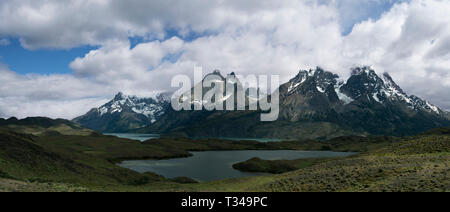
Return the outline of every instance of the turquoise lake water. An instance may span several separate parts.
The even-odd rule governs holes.
[[[188,177],[202,182],[241,177],[262,175],[257,173],[248,173],[239,171],[232,168],[232,165],[236,163],[245,161],[255,157],[267,160],[278,160],[282,159],[289,160],[305,158],[316,158],[339,157],[343,157],[352,155],[356,153],[316,151],[295,151],[283,150],[263,151],[258,150],[254,151],[219,151],[193,152],[193,156],[188,158],[181,158],[165,160],[139,160],[125,161],[117,165],[142,173],[149,172],[156,173],[168,178],[183,177]]]

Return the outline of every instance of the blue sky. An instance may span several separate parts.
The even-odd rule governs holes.
[[[378,20],[383,13],[391,9],[391,7],[397,3],[406,2],[408,0],[339,0],[338,3],[338,7],[343,15],[340,22],[342,29],[343,34],[345,35],[349,34],[352,30],[354,24],[368,19]]]
[[[45,49],[29,50],[22,47],[19,38],[7,38],[9,45],[0,45],[0,63],[8,66],[9,69],[21,74],[68,74],[73,73],[68,64],[78,57],[82,57],[91,51],[100,48],[97,46],[92,46],[86,45],[69,49]],[[169,38],[175,36],[182,37],[183,40],[188,42],[200,37],[207,35],[206,33],[199,34],[193,33],[186,35],[180,35],[175,31],[169,30],[166,37]],[[130,45],[130,49],[141,43],[153,41],[157,39],[148,40],[141,37],[129,37]],[[166,60],[174,61],[173,55],[169,55]]]
[[[0,46],[0,63],[7,65],[9,69],[21,74],[37,73],[38,74],[68,74],[73,72],[68,65],[76,58],[83,56],[90,51],[98,48],[98,46],[89,46],[85,45],[78,47],[66,49],[50,49],[46,48],[34,50],[30,50],[23,48],[18,37],[8,37],[9,45]],[[394,4],[404,0],[370,0],[366,1],[356,0],[342,0],[337,3],[342,16],[340,21],[342,34],[345,35],[349,34],[356,23],[370,19],[377,20],[385,12],[389,10]],[[182,36],[175,30],[168,30],[166,33],[166,38],[177,36],[188,42],[200,37],[207,35],[207,33],[199,34],[191,32],[187,35]],[[132,49],[140,43],[152,41],[156,39],[149,40],[139,36],[129,38]],[[168,60],[173,60],[170,55]],[[328,0],[323,1],[328,3]]]
[[[69,67],[69,63],[77,57],[82,57],[91,50],[95,49],[96,47],[87,46],[75,48],[68,50],[50,50],[46,49],[34,50],[28,50],[22,47],[18,39],[9,39],[10,44],[5,46],[0,46],[0,51],[1,63],[8,65],[9,69],[21,74],[35,73],[40,74],[50,74],[61,73],[65,74],[73,72]]]

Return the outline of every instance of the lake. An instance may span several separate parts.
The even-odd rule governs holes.
[[[141,134],[123,133],[104,133],[104,135],[116,136],[116,137],[128,139],[133,140],[141,141],[141,142],[152,139],[156,139],[160,138],[160,135],[158,134]]]
[[[109,135],[127,139],[136,140],[143,142],[144,141],[152,139],[159,139],[161,135],[157,134],[142,134],[122,133],[104,133],[104,135]],[[249,141],[268,142],[280,142],[288,139],[265,138],[244,138],[224,137],[219,137],[217,138],[211,138],[212,139],[230,140],[235,141]],[[190,139],[210,139],[210,138],[202,137],[193,137]]]
[[[181,158],[165,160],[141,160],[125,161],[117,165],[142,173],[149,172],[157,173],[167,178],[184,177],[188,177],[201,182],[250,176],[257,176],[263,174],[242,172],[232,168],[232,165],[236,163],[245,161],[255,157],[267,160],[279,160],[283,159],[288,160],[308,158],[347,157],[356,153],[331,152],[323,151],[301,151],[279,150],[274,150],[264,151],[256,150],[254,151],[218,151],[196,152],[192,152],[193,156],[188,158]]]

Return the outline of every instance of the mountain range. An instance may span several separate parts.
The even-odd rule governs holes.
[[[234,137],[327,139],[347,135],[392,135],[399,136],[416,134],[436,127],[450,126],[449,113],[414,95],[407,95],[388,73],[379,75],[369,66],[353,68],[350,78],[343,80],[337,75],[318,67],[310,70],[302,70],[292,79],[279,87],[280,99],[280,112],[279,119],[274,122],[260,122],[260,111],[175,111],[171,108],[169,98],[140,98],[133,96],[127,96],[120,93],[110,102],[98,108],[93,109],[85,115],[74,119],[76,123],[88,128],[104,132],[123,132],[158,133],[176,136],[201,137]],[[218,70],[212,73],[224,81],[230,77],[235,77],[234,72],[224,78]],[[233,82],[234,86],[244,89],[237,78]],[[255,97],[249,95],[249,88],[245,93],[248,107],[248,99]],[[190,102],[193,106],[198,100],[192,97]]]

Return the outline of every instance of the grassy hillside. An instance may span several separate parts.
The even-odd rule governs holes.
[[[21,120],[14,118],[6,119],[0,119],[0,131],[12,131],[21,133],[26,134],[39,135],[37,136],[48,135],[53,135],[57,134],[64,135],[78,135],[87,136],[97,134],[95,131],[89,129],[83,128],[72,122],[67,120],[61,119],[53,119],[42,117],[29,117]]]
[[[7,131],[0,131],[0,191],[450,191],[448,173],[450,173],[450,137],[443,128],[420,136],[403,138],[381,137],[343,137],[324,142],[306,141],[294,141],[275,143],[261,143],[250,141],[197,140],[179,139],[166,139],[152,140],[144,143],[107,136],[66,136],[57,134],[36,136]],[[360,155],[344,158],[268,162],[270,166],[268,170],[278,169],[275,173],[289,171],[288,173],[266,176],[224,180],[212,182],[196,183],[189,179],[167,179],[151,173],[141,174],[116,166],[115,163],[124,159],[157,159],[190,156],[189,151],[226,150],[241,150],[262,149],[334,150],[339,151],[360,151]]]
[[[334,160],[326,162],[310,167],[283,175],[269,183],[257,186],[251,189],[262,191],[446,191],[450,191],[450,180],[449,176],[450,170],[450,136],[433,136],[424,136],[404,141],[384,147],[375,151],[346,159]]]
[[[183,188],[171,189],[175,191],[227,191],[234,192],[238,191],[279,192],[337,192],[354,191],[358,192],[407,191],[441,191],[450,192],[450,186],[450,155],[449,151],[450,141],[450,136],[434,135],[430,134],[426,136],[410,137],[398,142],[378,146],[364,153],[346,158],[327,159],[314,164],[309,164],[296,171],[275,175],[224,180],[183,186]]]
[[[10,132],[2,132],[0,135],[0,171],[4,178],[12,179],[34,183],[67,183],[75,185],[81,185],[98,189],[99,187],[110,184],[121,184],[132,185],[140,181],[156,181],[163,178],[153,174],[146,174],[142,175],[129,170],[118,167],[108,161],[101,158],[75,151],[66,151],[69,149],[48,148],[49,146],[43,145],[39,140],[44,138]]]
[[[199,140],[177,139],[167,139],[153,140],[143,143],[111,136],[95,135],[88,136],[52,134],[42,134],[38,136],[8,131],[3,128],[0,132],[0,178],[16,180],[26,183],[50,183],[54,185],[72,185],[76,188],[81,187],[96,190],[130,190],[141,189],[152,190],[166,184],[192,183],[192,180],[184,178],[174,179],[166,179],[153,173],[140,174],[133,171],[116,166],[115,163],[127,159],[160,159],[191,156],[190,151],[225,150],[276,149],[300,149],[321,148],[321,144],[317,142],[297,142],[263,143],[252,141]],[[48,188],[49,185],[29,184],[32,188]],[[157,182],[158,186],[144,187],[135,187],[139,185],[145,185]]]

